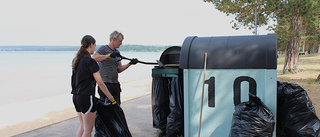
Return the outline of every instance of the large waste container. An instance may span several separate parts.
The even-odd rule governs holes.
[[[153,123],[153,127],[161,129],[169,137],[173,136],[174,137],[183,135],[183,128],[184,128],[183,124],[184,120],[183,115],[183,78],[182,71],[179,67],[180,51],[181,47],[177,46],[173,46],[166,49],[162,54],[160,58],[161,65],[155,66],[152,70],[152,107]]]
[[[187,37],[182,46],[180,54],[180,69],[183,69],[184,87],[184,136],[189,137],[193,137],[198,135],[203,77],[204,69],[205,53],[207,53],[207,65],[205,77],[204,96],[202,115],[201,136],[206,137],[225,137],[229,136],[233,115],[235,105],[249,100],[249,91],[259,97],[262,101],[272,112],[275,118],[276,116],[277,84],[277,74],[276,70],[277,66],[276,55],[276,34],[267,34],[269,35],[247,36],[208,37]],[[274,128],[273,136],[275,136],[276,128]]]

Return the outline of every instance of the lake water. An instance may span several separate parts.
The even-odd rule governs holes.
[[[0,105],[5,104],[39,98],[64,93],[69,93],[71,90],[71,63],[77,51],[0,51],[0,94],[1,92],[0,101]],[[119,82],[124,83],[136,80],[150,78],[154,65],[145,65],[139,63],[130,67],[125,71],[119,74]],[[156,62],[160,57],[162,52],[121,52],[122,55],[129,58],[137,58],[142,61],[149,62]],[[122,64],[128,63],[130,61],[122,60]]]

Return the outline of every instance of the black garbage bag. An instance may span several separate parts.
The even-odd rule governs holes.
[[[99,103],[98,102],[97,115],[95,121],[95,137],[132,137],[132,136],[127,125],[126,119],[123,111],[120,106],[116,104],[116,105],[105,106]]]
[[[168,78],[157,77],[153,77],[152,84],[152,107],[153,123],[153,127],[161,130],[164,132],[166,132],[167,122],[167,116],[168,116],[170,112],[169,105],[169,93]]]
[[[173,77],[169,85],[171,85],[171,88],[169,96],[170,96],[170,105],[169,107],[171,111],[167,118],[167,123],[166,136],[168,137],[172,137],[183,136],[184,132],[184,125],[183,98],[182,80],[176,77]]]
[[[319,133],[320,125],[320,121],[316,115],[315,110],[310,99],[307,94],[307,93],[302,87],[297,84],[287,83],[283,83],[278,81],[277,86],[277,124],[277,135],[280,137],[317,137]]]
[[[233,115],[233,123],[232,123],[230,136],[233,137],[272,137],[275,123],[273,114],[272,113],[264,104],[258,97],[250,93],[249,94],[249,101],[247,102],[243,102],[235,106],[235,111]]]

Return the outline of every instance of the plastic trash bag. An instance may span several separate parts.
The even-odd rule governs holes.
[[[277,86],[278,87],[277,92],[277,130],[277,135],[280,137],[317,137],[319,133],[320,123],[319,119],[316,115],[315,110],[310,99],[309,98],[306,91],[300,86],[296,84],[288,83],[283,83],[278,81]]]
[[[247,102],[243,102],[236,106],[235,107],[235,111],[233,115],[233,123],[232,123],[230,136],[233,137],[272,137],[273,132],[275,123],[273,114],[272,113],[264,104],[259,98],[254,95],[250,93],[249,94],[249,101]]]
[[[132,136],[127,125],[126,119],[123,111],[119,105],[117,104],[115,105],[105,106],[99,103],[98,102],[97,115],[95,121],[95,137],[132,137]]]
[[[168,78],[157,77],[153,77],[152,84],[152,108],[153,122],[153,126],[154,128],[158,128],[164,132],[166,132],[167,122],[167,116],[168,116],[170,112],[169,105],[169,93]]]
[[[166,136],[169,137],[175,137],[179,136],[184,135],[184,125],[183,98],[182,80],[176,77],[173,77],[169,85],[171,85],[170,94],[169,93],[170,99],[170,105],[169,107],[171,112],[168,116],[167,119],[167,123]]]

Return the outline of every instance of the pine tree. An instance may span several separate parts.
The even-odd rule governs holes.
[[[283,73],[290,72],[295,74],[298,70],[298,61],[300,49],[301,40],[303,33],[303,24],[304,24],[310,21],[305,18],[310,13],[314,11],[319,11],[319,6],[318,0],[203,0],[206,2],[210,2],[214,4],[216,9],[228,15],[233,15],[236,17],[233,21],[233,28],[237,30],[242,26],[251,29],[255,28],[255,23],[254,12],[256,7],[258,14],[257,26],[268,25],[268,22],[272,20],[278,21],[278,27],[283,27],[276,30],[281,39],[280,43],[285,43],[284,38],[287,38],[286,51],[285,62],[283,70]],[[271,24],[268,28],[276,29]]]

